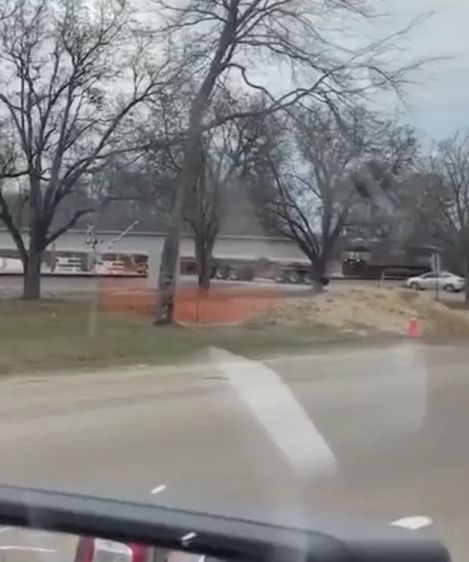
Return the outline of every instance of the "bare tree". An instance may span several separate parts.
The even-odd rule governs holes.
[[[194,233],[196,259],[198,267],[199,286],[203,289],[209,289],[212,269],[212,255],[214,246],[220,227],[227,212],[227,201],[228,191],[236,189],[237,184],[242,178],[246,165],[256,141],[246,119],[230,121],[219,127],[205,133],[201,139],[199,171],[193,186],[188,192],[184,212],[184,218],[190,225]]]
[[[327,16],[345,19],[348,15],[367,17],[368,13],[363,0],[319,0],[313,3],[309,0],[185,0],[175,3],[164,0],[155,0],[161,16],[166,17],[163,32],[170,35],[174,47],[190,64],[196,89],[191,101],[188,113],[187,139],[184,149],[184,155],[177,183],[171,225],[166,239],[162,256],[159,281],[158,323],[172,323],[174,306],[175,274],[177,267],[180,235],[186,194],[191,187],[198,170],[201,138],[204,130],[236,118],[252,115],[236,107],[236,98],[228,111],[223,111],[213,119],[208,119],[214,89],[222,84],[228,87],[234,80],[241,81],[244,87],[263,94],[268,103],[254,114],[268,114],[292,105],[306,97],[329,104],[359,96],[372,89],[390,86],[398,87],[409,67],[398,66],[392,69],[389,65],[389,51],[396,40],[396,34],[352,51],[347,47],[340,48],[322,29]],[[276,62],[284,73],[288,72],[287,87],[278,92],[268,87],[264,81],[255,78],[261,71],[261,65]]]
[[[222,199],[221,187],[211,165],[210,158],[206,147],[201,146],[198,172],[192,187],[188,192],[184,212],[184,219],[190,226],[194,234],[194,243],[199,287],[207,291],[210,284],[212,265],[212,257],[213,249],[220,225],[221,197]]]
[[[87,1],[67,0],[58,3],[51,0],[8,0],[10,11],[0,24],[0,106],[8,119],[11,135],[18,150],[17,168],[27,171],[21,190],[22,204],[26,209],[29,222],[26,236],[16,219],[4,193],[0,188],[0,217],[13,237],[24,266],[24,298],[35,299],[40,296],[40,271],[42,254],[47,247],[85,215],[94,211],[94,205],[76,208],[64,224],[54,224],[55,214],[66,198],[77,192],[87,192],[90,174],[105,165],[110,156],[129,149],[122,136],[123,126],[136,118],[136,110],[147,99],[162,88],[167,80],[166,63],[148,60],[146,46],[134,32],[131,12],[124,0],[99,0],[90,7]]]
[[[427,159],[423,161],[420,175],[414,178],[414,202],[413,209],[417,221],[429,240],[438,243],[453,263],[459,264],[461,270],[465,273],[466,279],[469,279],[469,131],[458,133],[438,145]],[[466,283],[465,301],[469,304],[469,284]]]
[[[357,190],[354,175],[359,173],[370,147],[367,137],[367,120],[364,111],[352,112],[347,123],[342,119],[339,125],[333,111],[320,110],[316,112],[298,111],[284,121],[272,120],[264,136],[265,140],[258,153],[258,159],[252,171],[252,193],[261,219],[267,227],[295,241],[311,263],[311,278],[317,288],[321,287],[327,271],[327,267],[336,243],[342,233],[352,209],[361,202],[361,198]],[[275,134],[274,129],[279,131],[294,130],[291,134]]]

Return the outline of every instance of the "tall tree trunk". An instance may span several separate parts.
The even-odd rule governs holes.
[[[196,257],[198,273],[198,284],[201,289],[206,290],[210,289],[210,283],[212,275],[213,257],[213,249],[215,238],[216,237],[205,234],[199,236],[196,234],[195,246],[196,248]]]
[[[193,132],[192,136],[186,146],[186,152],[182,169],[176,189],[176,194],[171,216],[171,224],[164,243],[161,259],[158,283],[158,297],[155,324],[160,325],[172,324],[174,316],[176,281],[179,258],[180,237],[183,218],[183,208],[186,194],[193,183],[193,179],[198,167],[199,153],[198,149],[199,135]]]
[[[224,60],[226,54],[236,35],[237,16],[238,10],[232,10],[225,23],[219,38],[217,47],[207,72],[191,105],[187,140],[185,146],[184,157],[176,188],[176,195],[171,217],[171,226],[165,240],[160,267],[156,324],[169,324],[173,322],[175,302],[176,274],[178,263],[181,227],[183,218],[183,208],[187,192],[193,184],[200,163],[201,123],[202,117],[219,76],[223,71],[228,60]]]
[[[469,304],[469,253],[467,256],[466,254],[465,265],[465,300],[466,304]]]
[[[169,324],[173,322],[174,308],[174,304],[178,257],[179,259],[180,229],[180,225],[172,225],[165,240],[161,258],[158,286],[158,292],[157,315],[156,323],[161,324]]]
[[[41,294],[41,266],[44,248],[44,229],[37,216],[33,216],[30,226],[29,240],[29,244],[26,255],[23,258],[24,273],[23,278],[23,298],[27,300],[36,300],[40,298]]]
[[[41,294],[41,278],[40,273],[42,257],[42,252],[31,249],[28,252],[27,259],[23,263],[24,270],[23,281],[23,299],[28,300],[36,300],[40,298]]]
[[[199,288],[204,290],[208,290],[210,286],[210,276],[211,260],[204,243],[199,243],[201,244],[196,244],[196,259],[197,263],[198,283]]]
[[[327,266],[327,261],[320,257],[313,261],[311,272],[311,277],[313,288],[315,292],[322,292],[324,288],[325,283]]]
[[[199,273],[198,279],[198,283],[199,287],[205,291],[208,291],[210,287],[212,268],[212,258],[206,251],[201,265],[203,267]]]

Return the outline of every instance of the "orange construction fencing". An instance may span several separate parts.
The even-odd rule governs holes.
[[[177,289],[175,303],[175,318],[177,322],[183,323],[209,325],[214,324],[238,324],[247,320],[260,311],[280,301],[285,297],[281,287],[273,285],[269,286],[256,287],[243,284],[230,284],[226,283],[215,284],[207,291],[202,290],[194,283],[185,284]],[[156,289],[144,285],[140,280],[108,279],[101,279],[99,283],[98,302],[99,309],[104,311],[127,312],[137,315],[150,318],[154,317],[157,303]]]

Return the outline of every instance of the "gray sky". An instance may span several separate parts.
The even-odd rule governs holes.
[[[446,56],[450,59],[430,64],[415,76],[415,84],[408,87],[409,119],[424,135],[438,139],[451,135],[457,128],[469,128],[469,37],[467,23],[469,19],[469,0],[381,0],[382,11],[389,13],[386,23],[381,24],[386,28],[405,26],[408,21],[420,14],[434,12],[429,18],[412,31],[407,45],[417,56],[426,57]]]
[[[359,17],[355,22],[348,13],[340,22],[333,22],[333,37],[336,42],[351,47],[368,44],[405,28],[412,22],[416,21],[415,26],[405,36],[397,38],[396,45],[400,50],[394,50],[390,56],[393,67],[404,66],[412,61],[436,58],[410,74],[411,82],[405,89],[405,105],[399,103],[395,94],[380,94],[373,97],[373,109],[382,110],[390,116],[397,114],[403,120],[411,123],[425,140],[439,140],[451,135],[458,129],[469,128],[469,34],[467,29],[469,20],[469,0],[366,0],[371,9],[379,16],[366,21]],[[285,84],[284,77],[278,67],[270,68],[263,66],[258,69],[256,80],[261,82],[263,73],[265,82]]]
[[[413,124],[424,138],[439,140],[451,135],[458,129],[469,128],[469,34],[467,30],[469,19],[469,0],[365,0],[372,9],[383,16],[373,19],[367,24],[360,18],[355,27],[352,23],[352,29],[367,43],[363,33],[370,41],[380,38],[405,27],[413,20],[428,13],[428,18],[422,21],[411,30],[406,39],[399,39],[399,45],[402,49],[402,65],[414,58],[446,57],[445,59],[429,63],[412,75],[413,83],[408,85],[406,89],[405,106],[397,104],[394,96],[384,95],[374,100],[382,110],[393,114],[394,109],[402,119]],[[257,82],[284,84],[284,77],[277,67],[273,68],[261,66],[261,72],[253,72]],[[347,37],[338,25],[336,38],[340,41],[351,41],[353,46],[358,37]],[[146,5],[149,0],[133,0],[139,5]],[[350,21],[343,21],[344,25],[348,26]]]

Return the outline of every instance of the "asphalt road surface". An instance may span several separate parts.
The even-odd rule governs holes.
[[[431,523],[427,532],[446,541],[456,561],[466,560],[469,549],[469,349],[448,346],[430,347],[402,344],[396,347],[345,350],[307,356],[293,356],[257,363],[230,356],[219,350],[207,350],[197,364],[174,368],[136,366],[130,370],[74,375],[35,376],[4,379],[0,384],[0,481],[13,484],[66,489],[245,516],[263,517],[298,523],[307,509],[388,523],[409,516],[426,516]],[[12,539],[0,532],[0,545]]]
[[[80,297],[92,295],[106,287],[107,280],[98,280],[91,278],[69,277],[43,277],[42,282],[42,293],[44,297],[65,296],[75,296]],[[22,289],[22,278],[18,276],[0,276],[0,298],[20,297]],[[379,281],[352,280],[332,280],[326,290],[332,292],[358,288],[383,286]],[[143,278],[127,279],[116,279],[112,279],[113,289],[118,291],[121,283],[124,290],[128,290],[130,282],[133,291],[154,289],[156,283],[152,280]],[[297,285],[281,284],[282,289],[293,294],[308,292],[308,285]],[[441,292],[440,297],[442,301],[462,301],[463,297],[462,293],[456,294]],[[260,281],[253,282],[243,282],[242,285],[259,288],[272,287],[272,282]],[[180,278],[179,284],[194,284],[194,277],[184,276]],[[386,281],[384,286],[401,286],[403,281]],[[215,280],[211,283],[225,285],[232,285],[236,282]]]

